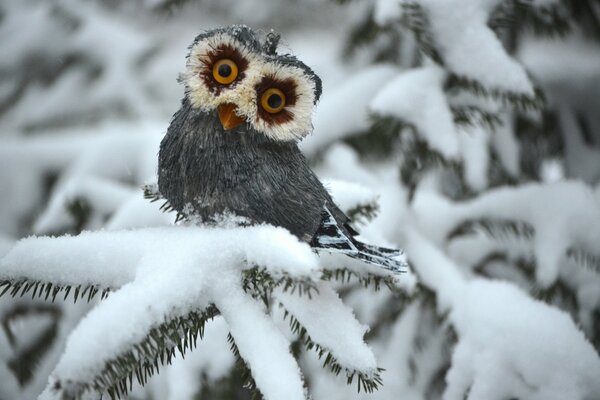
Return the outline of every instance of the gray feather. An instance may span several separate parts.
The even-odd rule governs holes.
[[[342,226],[349,220],[335,205],[327,191],[311,170],[295,142],[274,141],[257,132],[253,131],[245,124],[234,130],[226,131],[222,128],[216,113],[209,114],[191,107],[188,101],[184,100],[181,108],[175,115],[160,147],[158,181],[160,191],[174,209],[186,217],[195,216],[209,223],[217,214],[232,213],[247,218],[253,223],[268,223],[284,227],[304,241],[310,241],[318,229],[322,218],[321,213],[324,205],[333,210]]]

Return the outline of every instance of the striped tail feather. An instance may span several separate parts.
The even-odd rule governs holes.
[[[363,243],[346,234],[341,228],[329,209],[324,206],[323,219],[321,225],[311,241],[310,245],[317,250],[321,249],[331,252],[337,252],[362,261],[382,268],[395,273],[406,272],[407,263],[404,258],[404,254],[402,250],[384,248]]]

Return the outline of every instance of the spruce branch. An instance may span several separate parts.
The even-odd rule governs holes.
[[[25,278],[19,279],[0,279],[0,297],[7,294],[13,297],[22,297],[31,292],[31,299],[40,298],[54,302],[60,293],[65,301],[71,296],[75,304],[79,298],[89,302],[99,294],[101,299],[106,298],[112,289],[108,288],[103,288],[98,285],[91,284],[69,285],[64,285],[38,280],[32,280]]]
[[[546,99],[544,94],[539,87],[534,88],[534,97],[521,93],[509,92],[494,88],[487,88],[479,81],[452,73],[450,73],[446,81],[445,86],[445,92],[453,92],[461,90],[470,92],[477,96],[499,100],[506,106],[515,108],[521,111],[535,111],[543,109],[546,105]]]
[[[401,3],[403,10],[401,22],[404,26],[412,31],[419,46],[421,51],[442,67],[444,65],[444,61],[435,45],[435,42],[431,33],[431,29],[429,20],[425,11],[420,4],[409,1]]]
[[[285,307],[281,302],[278,306],[284,310],[283,319],[289,321],[290,330],[298,337],[298,341],[309,351],[314,350],[319,359],[323,359],[323,368],[328,368],[331,372],[337,376],[343,371],[345,371],[348,385],[351,385],[356,377],[358,393],[362,390],[370,394],[378,389],[383,383],[380,373],[385,369],[379,368],[371,373],[346,368],[340,364],[336,358],[330,351],[314,341],[310,336],[305,328]]]
[[[264,304],[268,306],[274,289],[280,287],[284,292],[297,293],[301,296],[305,296],[311,297],[311,291],[318,291],[314,282],[307,278],[302,279],[294,278],[286,274],[279,277],[275,277],[264,268],[256,266],[243,271],[242,276],[242,287],[245,292],[249,294],[255,299],[260,299]]]
[[[348,210],[347,210],[346,214],[352,222],[356,222],[360,219],[364,218],[366,221],[370,221],[378,214],[379,210],[379,204],[376,202],[372,202],[370,203],[360,204]]]
[[[591,254],[579,248],[572,247],[567,250],[567,258],[573,262],[578,266],[584,269],[600,274],[600,255]]]
[[[446,236],[449,241],[461,236],[483,233],[488,237],[500,243],[523,243],[531,247],[535,234],[535,228],[526,222],[515,220],[485,219],[466,220],[458,226]],[[578,267],[595,273],[600,274],[600,256],[588,252],[576,245],[572,245],[566,250],[565,257]],[[506,254],[500,252],[495,252],[490,254],[478,264],[480,268],[489,262],[500,260],[507,260]],[[519,263],[520,270],[529,271],[528,275],[533,282],[532,272],[535,268],[535,260],[520,260]],[[550,294],[540,294],[539,297],[544,298],[552,297],[554,292],[549,288]]]
[[[352,29],[346,41],[343,52],[343,56],[347,59],[355,55],[360,49],[364,48],[375,47],[376,50],[373,56],[373,62],[390,62],[397,63],[401,61],[401,47],[397,44],[403,40],[401,33],[395,25],[380,26],[374,19],[374,7],[372,6],[365,14],[364,18]]]
[[[478,219],[474,220],[468,220],[462,223],[448,234],[447,240],[451,240],[459,236],[483,232],[489,237],[499,241],[506,241],[507,239],[518,240],[531,240],[535,233],[534,227],[527,223],[521,221],[511,220],[485,219]]]
[[[236,367],[240,373],[243,383],[242,387],[246,389],[250,392],[250,396],[251,400],[257,400],[262,399],[262,395],[255,382],[251,372],[249,368],[242,358],[238,348],[232,335],[228,333],[227,339],[230,345],[230,348],[236,359]]]
[[[453,115],[455,124],[459,125],[482,126],[492,131],[497,127],[502,125],[502,121],[499,115],[475,106],[450,106]]]
[[[162,205],[160,206],[160,210],[166,213],[176,212],[175,223],[182,221],[186,219],[186,217],[175,209],[168,200],[166,200],[160,192],[157,183],[150,184],[145,184],[142,188],[144,194],[144,198],[149,200],[152,202],[163,201]]]
[[[132,388],[134,376],[139,384],[144,385],[150,377],[159,372],[160,367],[171,363],[177,351],[184,357],[186,352],[196,347],[197,339],[203,339],[205,323],[219,314],[215,306],[211,305],[203,311],[192,311],[185,315],[172,318],[151,329],[143,340],[133,345],[127,350],[106,363],[104,368],[89,382],[69,382],[55,381],[53,390],[62,390],[64,395],[68,398],[77,398],[85,391],[92,390],[101,394],[106,392],[112,400],[126,397]]]
[[[512,35],[518,35],[526,31],[531,31],[538,36],[561,37],[571,32],[573,28],[572,23],[573,17],[569,11],[567,6],[559,2],[555,4],[546,4],[542,7],[535,7],[533,0],[509,0],[501,3],[492,14],[488,25],[497,32],[507,31]]]
[[[341,269],[329,270],[323,270],[321,278],[326,281],[336,281],[347,284],[353,281],[356,282],[365,288],[371,288],[378,292],[381,288],[384,284],[390,291],[394,292],[398,291],[395,281],[393,276],[387,275],[383,276],[369,273],[360,274],[353,270],[346,268],[339,268]]]

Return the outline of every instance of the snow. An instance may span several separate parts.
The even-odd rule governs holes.
[[[449,319],[457,332],[459,341],[453,352],[451,367],[446,378],[448,385],[444,394],[444,400],[459,400],[469,393],[469,399],[499,400],[509,398],[548,399],[591,399],[600,395],[600,359],[594,349],[567,314],[542,302],[534,300],[510,283],[478,279],[466,280],[454,263],[416,231],[407,231],[407,249],[411,254],[414,265],[426,285],[437,291],[440,311],[450,310]]]
[[[62,171],[60,178],[54,187],[45,209],[38,215],[34,225],[38,233],[52,232],[71,226],[72,218],[65,208],[75,198],[81,198],[97,208],[101,217],[113,212],[147,180],[155,176],[158,146],[166,126],[166,121],[149,120],[143,123],[122,123],[106,124],[86,129],[71,129],[52,134],[42,134],[22,139],[11,139],[0,142],[0,179],[7,188],[4,199],[0,206],[0,217],[3,232],[17,234],[16,222],[36,207],[42,194],[46,176]],[[97,228],[101,227],[102,217],[95,224],[88,228]],[[132,181],[137,182],[139,186],[135,187],[125,184]],[[16,169],[20,174],[13,174]]]
[[[515,60],[508,55],[499,39],[487,25],[490,12],[502,1],[499,0],[416,0],[426,11],[436,46],[440,51],[447,68],[456,74],[480,82],[486,87],[508,92],[534,96],[533,87],[523,67]]]
[[[375,2],[374,14],[373,19],[378,25],[383,26],[394,22],[400,19],[402,15],[402,0],[379,0]]]
[[[345,212],[361,207],[369,205],[377,204],[378,196],[371,190],[369,188],[357,183],[350,182],[339,180],[323,180],[322,182],[324,185],[332,195],[337,205]]]
[[[366,326],[358,324],[351,309],[344,305],[336,292],[325,283],[319,283],[317,287],[317,292],[311,294],[310,298],[299,296],[298,294],[279,291],[275,296],[288,311],[305,327],[310,338],[332,353],[341,366],[349,370],[361,371],[366,375],[373,376],[377,367],[375,357],[362,338],[368,330]]]
[[[539,301],[535,301],[509,283],[488,281],[477,279],[470,283],[450,317],[460,337],[459,342],[453,353],[453,364],[447,376],[448,385],[444,398],[448,400],[461,399],[470,386],[469,398],[497,400],[513,397],[536,400],[591,399],[600,395],[600,359],[594,349],[567,314]]]
[[[400,74],[381,89],[369,104],[369,108],[375,113],[384,116],[392,116],[414,125],[418,132],[430,147],[450,159],[457,158],[459,153],[459,142],[455,130],[452,113],[449,108],[443,89],[445,74],[440,68],[433,66],[428,66],[407,71]]]
[[[364,399],[437,398],[446,387],[446,399],[600,399],[598,354],[588,341],[598,344],[597,317],[600,304],[600,280],[597,269],[584,267],[564,254],[570,248],[598,256],[600,214],[598,92],[600,61],[595,41],[583,38],[575,20],[573,33],[561,38],[519,37],[514,60],[486,24],[499,0],[419,0],[433,29],[432,37],[445,65],[438,68],[423,59],[414,36],[400,31],[403,0],[352,1],[342,7],[321,0],[272,2],[268,8],[256,1],[187,2],[163,12],[148,8],[168,4],[160,0],[113,7],[95,0],[77,8],[75,0],[35,1],[3,3],[0,28],[3,78],[0,82],[0,194],[0,279],[26,279],[70,285],[91,284],[112,289],[106,301],[45,303],[29,296],[0,298],[0,318],[18,308],[51,307],[60,311],[56,339],[35,365],[32,380],[20,386],[11,368],[17,351],[36,338],[49,321],[29,317],[0,329],[0,399],[34,399],[50,382],[86,379],[98,373],[104,362],[144,337],[144,333],[164,320],[215,303],[223,314],[207,324],[204,341],[153,377],[144,388],[135,388],[131,398],[195,399],[204,382],[211,386],[230,374],[235,362],[225,336],[230,329],[265,398]],[[301,145],[343,211],[377,202],[378,214],[371,220],[356,220],[361,240],[378,245],[405,248],[416,273],[401,274],[392,291],[359,287],[354,278],[348,283],[318,281],[323,270],[345,267],[358,273],[385,274],[380,270],[334,255],[317,255],[286,232],[273,227],[232,228],[225,220],[219,227],[172,226],[175,214],[160,211],[161,201],[151,203],[142,197],[140,185],[155,181],[158,145],[183,92],[175,77],[184,68],[186,48],[199,30],[242,20],[255,28],[273,27],[283,35],[279,53],[295,54],[323,78],[324,96],[315,109],[314,133]],[[390,158],[371,157],[345,144],[344,139],[368,131],[373,113],[402,119],[416,126],[418,136],[447,158],[463,162],[464,180],[477,195],[467,201],[451,201],[437,192],[447,175],[435,172],[420,181],[413,198],[401,183],[398,165],[403,155],[394,149]],[[543,88],[551,109],[558,111],[566,157],[541,160],[542,183],[524,185],[519,163],[524,155],[516,138],[528,133],[511,122],[512,112],[496,99],[462,91],[444,91],[444,81],[449,72],[479,81],[489,90],[532,95],[527,70]],[[275,276],[311,281],[320,288],[312,299],[276,290],[273,304],[281,297],[319,344],[331,352],[344,367],[367,373],[382,366],[384,384],[375,394],[356,394],[356,386],[347,386],[345,376],[333,377],[312,352],[299,356],[300,371],[289,350],[293,338],[275,303],[269,309],[240,288],[241,273],[257,265]],[[449,239],[448,234],[464,221],[478,218],[519,220],[535,227],[535,238],[494,238],[482,231]],[[371,6],[375,23],[386,30],[371,43],[360,47],[351,60],[340,58],[347,37],[364,19]],[[472,106],[499,116],[505,124],[494,129],[455,125],[450,109]],[[66,205],[77,198],[92,206],[90,217],[79,236],[19,238],[33,233],[46,234],[75,229]],[[520,185],[489,190],[485,172],[493,153]],[[390,43],[399,47],[398,65],[372,65],[374,53]],[[542,288],[567,290],[568,300],[550,299],[551,306],[531,299]],[[482,260],[496,251],[506,255],[506,259],[487,263],[481,271]],[[555,0],[531,0],[532,7],[562,6]],[[533,271],[514,266],[518,259],[533,263]],[[16,349],[8,342],[8,330],[19,335]],[[557,307],[569,307],[573,321]],[[372,327],[366,345],[364,324]],[[77,381],[66,384],[66,390],[76,390]]]
[[[170,366],[166,368],[164,372],[168,377],[164,379],[168,387],[167,395],[170,400],[192,400],[201,387],[200,376],[205,375],[209,382],[215,382],[226,376],[234,366],[235,358],[229,348],[227,337],[228,329],[226,321],[221,317],[217,317],[206,326],[203,339],[197,342],[196,349],[187,354],[185,358],[177,357]]]
[[[520,176],[520,152],[519,144],[514,134],[512,123],[506,114],[502,114],[502,124],[494,130],[494,131],[491,135],[491,144],[500,161],[507,172],[514,177]]]
[[[254,379],[266,400],[286,399],[295,400],[305,400],[303,383],[298,365],[292,356],[289,350],[290,343],[272,322],[268,318],[261,306],[248,295],[238,290],[234,291],[230,288],[239,283],[234,277],[221,275],[219,279],[215,279],[213,283],[213,290],[218,293],[215,303],[227,321],[231,334],[234,338],[238,347],[240,354],[248,364],[252,371]]]
[[[600,55],[594,45],[586,38],[582,38],[580,34],[573,33],[560,40],[553,38],[546,38],[526,37],[519,49],[517,57],[537,78],[545,82],[558,82],[568,80],[574,81],[577,85],[580,81],[584,86],[586,80],[597,80],[600,67]]]
[[[503,188],[493,189],[473,200],[460,203],[453,203],[426,192],[415,195],[415,213],[421,227],[440,243],[451,230],[467,219],[473,220],[481,218],[524,221],[535,228],[535,238],[533,244],[535,257],[537,261],[536,280],[541,287],[547,287],[554,283],[558,277],[560,269],[568,248],[573,247],[581,248],[595,255],[596,244],[600,238],[600,209],[598,200],[590,189],[580,182],[570,181],[564,181],[548,184],[524,184],[517,188]]]
[[[185,226],[90,232],[71,237],[31,237],[20,241],[0,262],[0,276],[5,279],[27,279],[71,285],[92,284],[113,289],[111,295],[86,315],[68,338],[64,352],[50,380],[60,382],[66,394],[77,395],[81,384],[92,380],[108,362],[143,340],[152,328],[165,321],[195,311],[201,311],[213,302],[218,307],[235,339],[241,355],[253,371],[253,377],[266,399],[305,398],[304,388],[297,364],[288,349],[290,343],[272,322],[261,305],[242,289],[241,269],[257,266],[264,268],[274,276],[287,276],[300,279],[316,279],[317,257],[308,246],[282,228],[262,226],[232,228]],[[278,296],[306,326],[314,340],[333,351],[343,365],[371,376],[376,368],[374,356],[362,339],[366,329],[355,320],[352,313],[326,283],[320,283],[314,299],[298,298],[279,291]],[[308,312],[318,306],[318,316]],[[44,396],[53,396],[50,386]]]
[[[23,278],[53,282],[60,284],[98,284],[108,287],[118,287],[130,281],[136,275],[137,264],[144,260],[148,252],[156,251],[160,252],[167,242],[173,248],[166,251],[190,251],[194,254],[204,251],[209,255],[216,249],[223,250],[223,257],[244,254],[243,258],[247,263],[268,267],[271,272],[278,274],[282,272],[278,265],[287,265],[285,272],[292,276],[305,276],[317,268],[316,257],[309,248],[284,229],[265,225],[237,230],[223,229],[215,229],[198,227],[170,227],[115,231],[84,232],[77,236],[45,237],[31,237],[21,240],[0,262],[0,275],[6,279],[16,279]],[[272,245],[281,248],[283,252],[271,252]]]
[[[366,130],[369,126],[368,116],[366,106],[382,85],[398,72],[397,68],[390,65],[378,65],[369,67],[349,79],[334,90],[324,94],[316,110],[313,122],[314,128],[314,133],[302,141],[300,146],[303,152],[310,155],[316,153],[332,142],[346,136]]]
[[[460,147],[464,164],[464,177],[467,184],[470,188],[476,191],[484,190],[488,185],[487,173],[488,175],[489,157],[488,147],[489,137],[489,133],[480,126],[475,125],[471,126],[463,126],[458,129],[459,137],[461,145]]]

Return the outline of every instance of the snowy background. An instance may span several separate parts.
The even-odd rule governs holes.
[[[505,400],[600,399],[600,3],[596,0],[281,0],[130,0],[10,0],[0,3],[0,299],[0,400],[94,396],[99,392],[137,399],[248,399],[256,386],[265,399],[386,399]],[[283,229],[265,226],[249,228],[173,226],[174,215],[160,211],[160,203],[146,200],[141,186],[155,182],[158,146],[184,93],[176,78],[184,69],[187,47],[200,31],[241,22],[265,33],[272,28],[282,35],[279,53],[294,53],[323,79],[323,96],[314,113],[314,132],[300,146],[342,209],[352,216],[364,241],[405,249],[412,270],[396,278],[334,256],[317,256]]]

